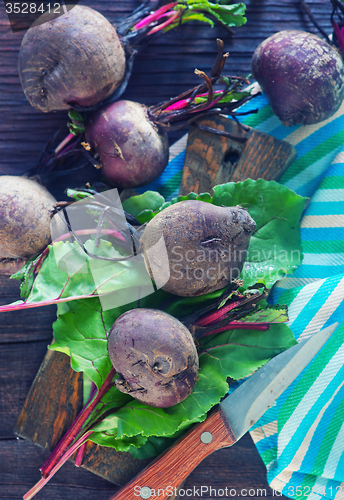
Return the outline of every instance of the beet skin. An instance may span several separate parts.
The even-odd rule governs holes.
[[[51,240],[50,212],[53,208],[56,202],[55,198],[42,186],[33,180],[18,176],[0,176],[0,259],[27,259],[34,256],[42,251]]]
[[[58,17],[48,13],[43,14],[25,34],[22,41],[19,56],[19,71],[22,87],[26,97],[32,106],[43,112],[67,109],[74,105],[86,107],[93,106],[104,100],[118,88],[124,76],[126,63],[125,52],[115,29],[107,19],[98,12],[86,6],[76,5],[65,14]]]
[[[253,55],[252,62],[252,73],[266,95],[274,113],[278,116],[284,125],[291,126],[296,124],[305,125],[317,123],[329,118],[339,109],[344,97],[344,67],[342,58],[335,49],[315,35],[306,32],[294,30],[286,30],[277,33],[263,41],[257,48]]]
[[[86,140],[90,145],[92,149],[98,156],[104,178],[112,185],[119,188],[133,188],[145,185],[156,179],[163,171],[168,164],[169,149],[167,134],[159,129],[148,117],[146,106],[132,101],[121,100],[104,107],[92,114],[86,125]]]
[[[199,296],[223,288],[235,279],[239,278],[246,257],[250,238],[256,227],[256,223],[242,206],[222,207],[196,200],[186,200],[171,205],[160,212],[148,223],[141,238],[146,268],[158,287],[170,293],[181,296]]]
[[[170,407],[184,400],[192,391],[197,379],[198,371],[198,354],[191,333],[184,325],[171,315],[159,310],[140,308],[130,310],[119,317],[111,328],[108,339],[108,350],[111,361],[119,376],[116,384],[119,390],[132,396],[143,403],[156,407]]]

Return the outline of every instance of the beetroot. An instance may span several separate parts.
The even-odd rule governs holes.
[[[21,82],[25,95],[32,106],[41,111],[46,112],[67,109],[74,105],[86,107],[92,106],[105,99],[115,91],[121,83],[125,73],[126,58],[124,50],[115,29],[106,18],[96,11],[86,6],[76,5],[64,15],[54,18],[54,14],[44,13],[26,33],[22,41],[19,56],[19,70]]]
[[[17,259],[27,259],[41,252],[50,241],[51,237],[50,222],[50,212],[53,208],[56,202],[55,198],[42,186],[36,182],[19,176],[0,176],[0,260]]]
[[[141,238],[146,267],[150,275],[159,287],[168,292],[181,296],[199,296],[223,288],[239,277],[245,260],[251,235],[256,228],[256,224],[247,211],[240,206],[230,207],[221,207],[197,200],[185,200],[169,206],[156,215],[147,225]]]
[[[100,164],[104,178],[112,185],[119,188],[133,188],[147,184],[157,178],[164,170],[168,162],[168,140],[166,132],[161,131],[159,127],[150,120],[147,113],[147,107],[138,103],[125,100],[121,100],[103,107],[91,115],[86,126],[86,140],[99,159]]]
[[[344,96],[344,67],[342,59],[337,51],[328,44],[315,35],[301,31],[293,30],[286,30],[275,34],[261,43],[253,54],[252,63],[252,73],[266,95],[274,113],[278,116],[284,125],[289,126],[297,124],[306,125],[320,122],[330,117],[337,111],[341,104]]]
[[[132,396],[145,404],[156,407],[170,407],[184,400],[192,391],[197,379],[198,371],[198,354],[191,333],[180,321],[165,312],[158,310],[141,308],[131,310],[125,313],[116,320],[110,331],[108,339],[108,350],[111,361],[119,376],[116,384],[119,390]]]

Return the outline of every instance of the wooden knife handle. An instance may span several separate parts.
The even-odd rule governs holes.
[[[221,448],[231,446],[236,440],[229,424],[220,407],[217,407],[205,420],[191,429],[155,460],[114,495],[110,500],[136,500],[152,498],[166,499],[173,494],[182,482],[196,467],[202,460],[213,452]]]

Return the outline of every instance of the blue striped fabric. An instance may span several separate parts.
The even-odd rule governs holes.
[[[284,127],[270,109],[264,94],[244,105],[243,110],[258,108],[258,113],[246,116],[244,123],[294,145],[298,153],[297,158],[280,180],[285,186],[310,199],[301,222],[301,234],[304,256],[303,262],[292,276],[285,277],[275,286],[270,297],[270,301],[288,305],[290,327],[298,341],[307,338],[326,326],[338,321],[340,325],[327,343],[312,362],[250,431],[257,448],[267,468],[267,478],[271,487],[289,497],[297,499],[321,500],[328,498],[335,500],[344,500],[344,146],[344,105],[329,119],[318,124],[307,126]],[[177,195],[184,161],[186,142],[186,136],[170,148],[171,161],[163,176],[142,190],[158,190],[167,200]]]
[[[282,279],[275,287],[270,298],[271,302],[287,304],[289,312],[289,325],[298,341],[306,338],[323,328],[335,322],[340,324],[333,336],[313,361],[278,400],[275,406],[268,411],[251,431],[251,435],[267,468],[267,479],[273,489],[291,498],[315,500],[329,498],[337,500],[344,500],[344,254],[344,149],[333,142],[331,152],[322,149],[324,156],[311,164],[314,171],[309,167],[292,176],[287,172],[281,182],[290,187],[294,187],[299,194],[312,196],[301,221],[301,234],[304,256],[303,261],[292,276]],[[297,130],[305,138],[301,141],[294,137],[298,154],[296,161],[302,170],[306,163],[304,156],[317,149],[317,142],[328,139],[328,124],[309,136],[301,127]],[[337,134],[335,127],[340,127],[344,124],[340,117],[334,119],[331,125],[333,134]],[[297,178],[302,182],[297,187]],[[290,134],[283,137],[290,140]]]

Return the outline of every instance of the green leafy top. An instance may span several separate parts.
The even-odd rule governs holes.
[[[81,372],[100,389],[112,367],[107,350],[107,333],[116,319],[127,310],[138,307],[159,308],[181,319],[215,303],[225,308],[239,299],[246,303],[245,293],[261,293],[261,287],[269,287],[284,273],[292,272],[301,260],[299,225],[305,199],[274,181],[250,180],[225,184],[214,187],[214,197],[207,193],[178,197],[168,202],[157,192],[149,192],[130,198],[123,203],[123,209],[144,223],[169,206],[182,200],[197,199],[217,205],[233,206],[239,204],[247,208],[257,225],[249,247],[248,258],[242,274],[244,282],[237,297],[230,293],[226,299],[222,299],[223,289],[201,297],[177,297],[160,290],[155,291],[140,256],[119,262],[115,260],[100,260],[89,256],[95,254],[109,259],[124,255],[119,233],[113,242],[87,236],[84,246],[88,253],[75,241],[58,241],[49,246],[43,255],[30,262],[13,277],[22,280],[22,303],[7,307],[22,308],[57,302],[58,318],[53,327],[55,341],[50,348],[70,355],[72,369]],[[216,335],[198,337],[200,367],[198,380],[192,394],[180,404],[165,409],[149,407],[121,393],[114,385],[102,400],[102,413],[107,412],[94,428],[90,439],[101,445],[114,447],[118,450],[131,452],[135,457],[142,458],[156,454],[191,424],[204,419],[208,411],[227,394],[229,379],[240,379],[249,375],[271,358],[295,343],[292,333],[284,323],[287,319],[286,308],[268,306],[263,299],[254,310],[250,310],[233,323],[232,329],[220,328]],[[69,192],[78,200],[83,200],[83,193]],[[261,328],[269,322],[270,329]]]
[[[258,282],[263,283],[269,288],[285,274],[292,273],[302,260],[302,253],[299,224],[306,199],[276,182],[270,181],[249,179],[238,183],[232,182],[214,187],[214,197],[208,193],[180,196],[168,202],[157,192],[149,192],[130,198],[124,202],[123,208],[136,217],[140,223],[145,223],[167,207],[182,200],[195,199],[221,206],[231,206],[239,204],[245,206],[257,225],[256,231],[251,238],[246,261],[241,275],[246,288]],[[125,302],[125,293],[134,300],[133,291],[140,287],[148,293],[153,293],[153,286],[145,268],[143,257],[139,255],[134,258],[122,262],[104,261],[89,257],[77,242],[60,241],[50,245],[40,261],[41,268],[35,280],[33,276],[37,268],[37,261],[30,262],[12,278],[24,280],[21,289],[23,301],[9,306],[0,306],[0,311],[18,309],[98,296],[103,296],[116,292],[121,293]],[[109,241],[101,240],[98,247],[95,239],[89,239],[85,244],[86,251],[108,258],[115,258],[124,254]]]
[[[246,18],[244,17],[246,6],[242,3],[229,4],[229,5],[214,3],[207,0],[187,0],[185,1],[181,0],[175,8],[175,10],[184,11],[181,22],[184,23],[190,21],[199,21],[209,23],[213,28],[215,19],[219,23],[229,27],[240,26],[246,23]],[[165,30],[173,29],[177,24],[177,22],[168,26]],[[188,10],[184,10],[186,6]]]
[[[218,335],[199,338],[200,371],[196,385],[191,395],[183,402],[171,408],[152,408],[120,394],[116,387],[112,388],[105,405],[108,413],[94,428],[90,439],[101,445],[112,446],[121,451],[130,451],[137,459],[157,454],[190,425],[204,419],[209,409],[223,398],[228,390],[228,380],[246,377],[275,355],[294,344],[295,340],[290,330],[284,323],[287,319],[285,307],[266,307],[265,301],[252,312],[240,319],[241,326],[270,322],[270,329],[263,331],[249,329],[241,330],[237,329],[221,331]],[[244,290],[254,282],[263,282],[270,285],[284,272],[291,272],[301,260],[301,250],[299,234],[299,223],[305,200],[288,189],[275,182],[249,180],[239,183],[230,183],[215,187],[213,197],[207,193],[199,195],[194,193],[165,202],[162,196],[154,192],[147,192],[124,201],[123,208],[142,222],[148,221],[167,206],[186,199],[197,199],[218,205],[231,205],[240,204],[246,207],[258,225],[249,250],[249,258],[243,273],[245,280]],[[50,348],[69,354],[73,370],[84,372],[99,388],[105,379],[111,366],[107,351],[107,332],[117,318],[127,310],[136,307],[148,307],[159,308],[179,318],[203,308],[221,297],[222,290],[204,296],[188,298],[174,297],[160,289],[136,301],[103,311],[101,302],[97,297],[65,303],[58,305],[58,319],[54,325],[55,342]],[[227,305],[227,300],[220,302],[219,307]],[[119,264],[112,263],[111,268]]]
[[[93,429],[91,440],[101,445],[114,447],[119,451],[130,451],[137,459],[155,455],[169,444],[166,439],[175,438],[193,423],[201,421],[206,417],[207,412],[225,396],[228,390],[228,378],[240,379],[249,375],[272,357],[295,344],[295,340],[289,328],[284,323],[273,323],[268,331],[236,330],[222,332],[214,338],[208,337],[199,341],[199,354],[200,366],[198,380],[191,395],[184,401],[170,408],[152,408],[120,393],[117,388],[113,387],[105,402],[107,414]],[[177,299],[172,309],[165,291],[159,290],[140,301],[103,312],[98,298],[75,301],[58,305],[58,318],[53,327],[55,342],[49,348],[68,354],[71,358],[71,365],[74,370],[84,372],[99,388],[104,381],[111,367],[107,349],[107,333],[116,319],[127,310],[136,307],[151,307],[173,312],[175,316],[180,317],[185,314],[186,306],[189,311],[197,309],[220,295],[221,291],[215,292],[209,296],[198,297],[197,301],[192,298]]]
[[[148,36],[161,30],[167,32],[177,27],[182,24],[192,21],[198,21],[208,23],[212,28],[214,25],[214,21],[219,23],[225,27],[240,26],[247,22],[244,16],[246,7],[244,3],[234,3],[224,0],[220,3],[215,3],[208,0],[175,0],[161,7],[142,19],[132,26],[131,30],[135,31],[139,31],[143,29],[148,30]]]

